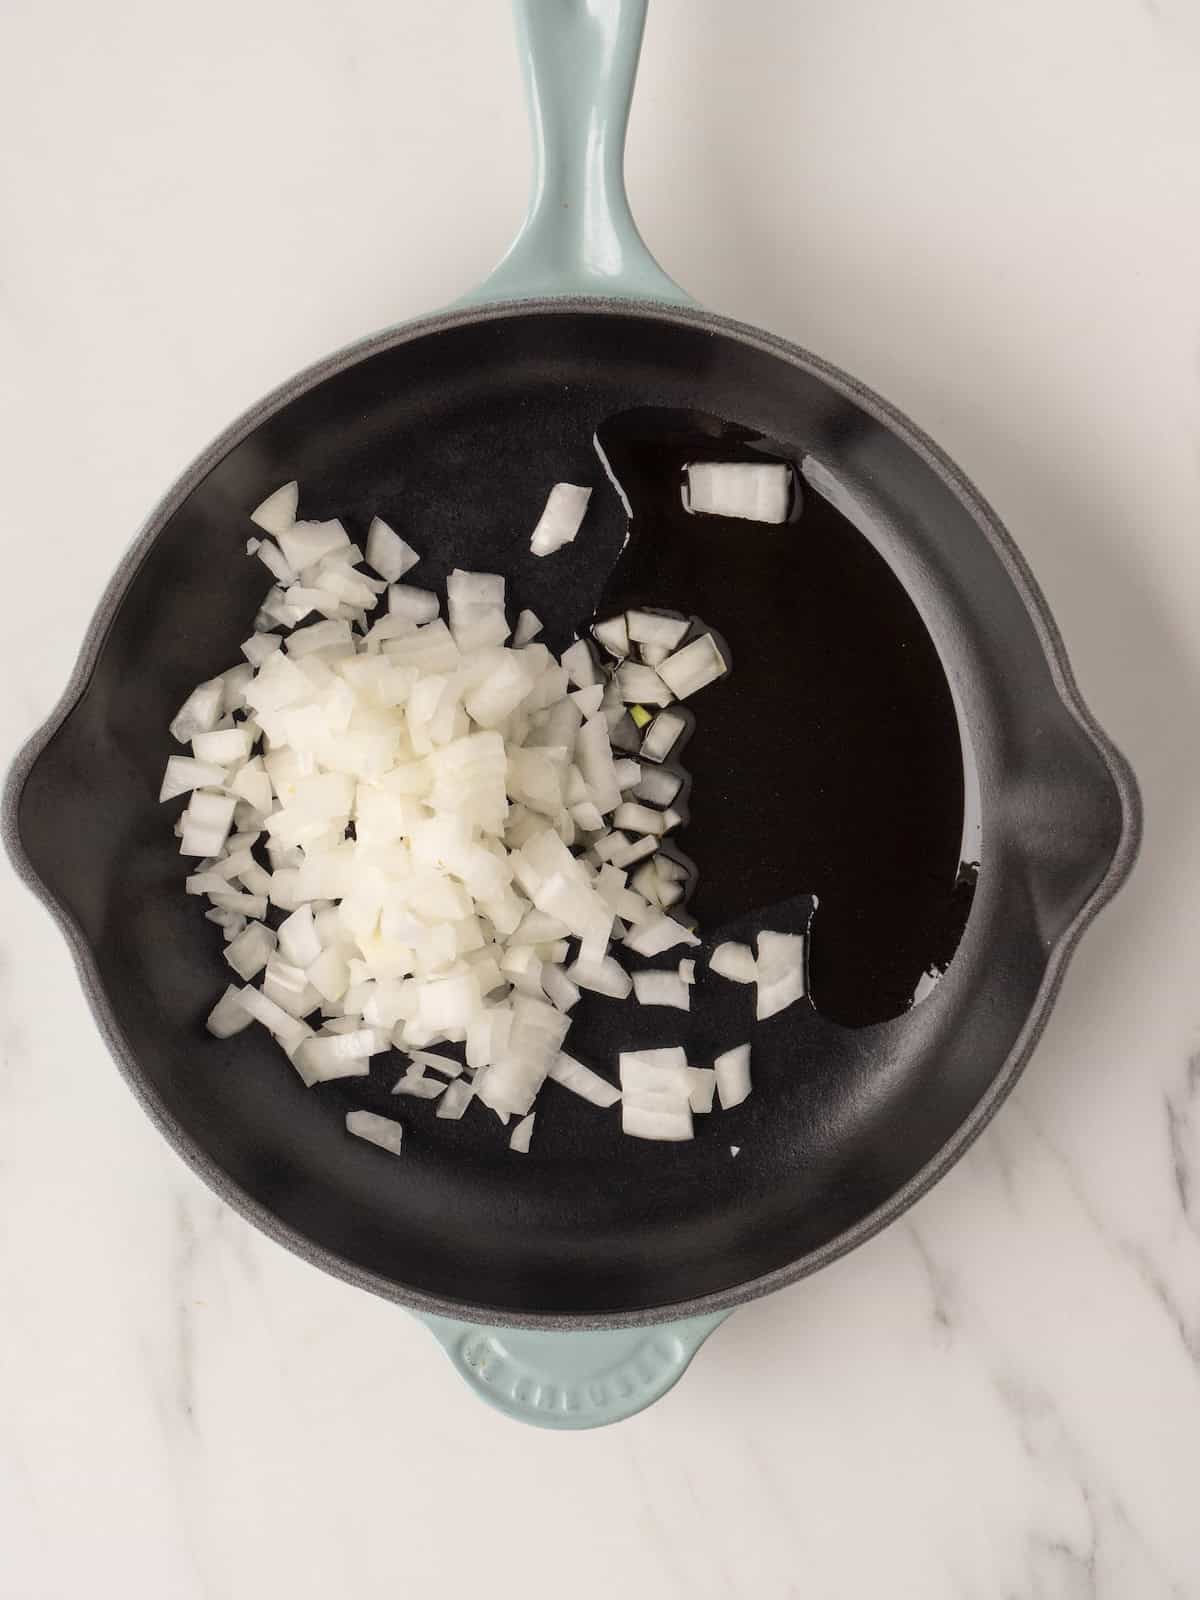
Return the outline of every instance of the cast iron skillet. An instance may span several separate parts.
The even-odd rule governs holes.
[[[651,261],[628,212],[620,165],[646,0],[517,0],[539,166],[534,204],[517,245],[471,303],[380,335],[300,375],[234,424],[181,479],[151,517],[103,599],[65,698],[16,763],[6,792],[6,839],[19,869],[61,922],[104,1037],[150,1116],[196,1170],[237,1209],[310,1261],[425,1314],[475,1388],[512,1414],[559,1427],[625,1416],[665,1390],[727,1310],[828,1263],[898,1215],[964,1151],[1007,1093],[1035,1044],[1078,936],[1131,869],[1140,820],[1133,776],[1081,704],[1055,627],[1020,555],[981,497],[913,424],[845,374],[776,338],[698,310]],[[643,1146],[549,1085],[535,1154],[518,1161],[489,1117],[446,1125],[415,1110],[401,1161],[345,1136],[347,1103],[394,1111],[388,1075],[307,1091],[258,1029],[218,1045],[201,1024],[226,975],[214,930],[184,897],[169,815],[155,800],[173,712],[194,683],[234,662],[265,587],[243,553],[247,507],[295,476],[307,516],[387,517],[429,554],[419,576],[434,584],[454,565],[505,572],[512,596],[540,613],[559,643],[605,602],[653,600],[697,610],[730,640],[735,673],[708,694],[690,750],[694,820],[683,845],[699,861],[706,946],[754,926],[805,925],[813,904],[814,1006],[797,1006],[754,1032],[756,1093],[685,1146]],[[724,441],[785,454],[801,469],[805,506],[798,523],[775,532],[644,513],[636,503],[717,418],[735,430]],[[526,541],[547,483],[599,482],[590,537],[567,555],[535,562]],[[910,1008],[908,996],[965,859],[980,866],[964,934],[941,982]],[[693,1060],[750,1035],[749,994],[714,980],[686,1027]],[[620,1044],[673,1041],[680,1028],[595,1001],[572,1034],[609,1067]],[[625,512],[597,468],[596,430],[636,484],[631,548],[619,561]]]

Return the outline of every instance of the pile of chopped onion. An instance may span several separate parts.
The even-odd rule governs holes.
[[[776,524],[784,523],[789,515],[794,488],[793,470],[787,463],[690,463],[685,470],[684,504],[693,514],[718,516]]]
[[[247,545],[275,579],[242,652],[246,661],[194,689],[170,726],[189,753],[168,759],[160,798],[189,797],[176,826],[181,854],[195,859],[186,891],[206,898],[237,982],[226,988],[206,1024],[221,1039],[258,1022],[272,1034],[306,1085],[369,1073],[372,1059],[395,1048],[409,1058],[394,1093],[437,1102],[438,1118],[460,1119],[476,1099],[512,1128],[510,1148],[528,1151],[538,1093],[548,1078],[600,1108],[621,1102],[623,1130],[641,1138],[690,1138],[692,1114],[739,1103],[749,1092],[749,1045],[727,1052],[710,1067],[692,1068],[682,1049],[623,1053],[620,1088],[564,1052],[573,1009],[583,989],[640,1005],[689,1009],[695,961],[630,974],[618,958],[623,947],[651,960],[700,942],[673,908],[686,898],[689,869],[662,846],[681,821],[682,773],[661,765],[690,729],[676,704],[729,671],[724,645],[691,619],[635,610],[593,627],[611,663],[604,667],[583,639],[557,657],[536,639],[542,623],[526,610],[510,632],[503,577],[455,570],[447,581],[445,616],[437,595],[404,582],[421,557],[378,517],[360,550],[339,521],[298,521],[298,486],[286,484],[251,514],[262,535]],[[761,933],[757,959],[744,946],[720,946],[713,970],[758,985],[758,1016],[769,1016],[803,994],[803,939]],[[548,549],[572,539],[591,492],[557,484],[540,527]],[[347,1115],[348,1131],[398,1154],[401,1123],[363,1110]]]

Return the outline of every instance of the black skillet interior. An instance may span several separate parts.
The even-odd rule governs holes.
[[[908,443],[859,396],[786,347],[689,314],[562,306],[454,315],[402,334],[290,399],[234,443],[167,520],[114,609],[87,689],[28,773],[16,812],[20,843],[35,874],[80,929],[98,979],[93,999],[125,1065],[162,1123],[209,1178],[296,1247],[394,1296],[481,1317],[603,1320],[737,1297],[757,1280],[804,1269],[924,1177],[1020,1063],[1056,952],[1131,840],[1133,799],[1119,762],[1072,706],[1045,620],[1001,538],[915,435]],[[700,1120],[694,1144],[661,1146],[621,1138],[617,1120],[547,1085],[533,1155],[511,1156],[498,1123],[478,1106],[458,1125],[405,1101],[406,1155],[398,1161],[345,1135],[341,1115],[355,1103],[394,1115],[395,1056],[366,1079],[307,1090],[258,1029],[219,1044],[202,1033],[203,1018],[228,977],[217,932],[184,896],[169,809],[156,804],[170,717],[195,682],[234,663],[268,579],[244,553],[248,506],[289,477],[300,479],[306,516],[342,515],[357,532],[378,511],[427,556],[412,578],[435,587],[453,566],[504,572],[514,606],[531,606],[559,646],[600,607],[643,601],[697,612],[730,642],[734,676],[696,698],[697,729],[683,760],[693,775],[692,822],[680,844],[698,864],[705,948],[758,926],[803,928],[817,893],[812,962],[816,1000],[753,1028],[751,990],[703,977],[692,1017],[585,999],[570,1048],[611,1075],[619,1047],[684,1041],[694,1062],[753,1036],[755,1093],[735,1111]],[[779,530],[701,522],[678,507],[678,467],[716,437],[718,448],[782,453],[830,482],[861,534],[806,483],[800,520]],[[906,1007],[924,965],[948,956],[962,921],[963,767],[950,680],[970,731],[983,811],[983,861],[968,928],[946,976],[922,1004]],[[585,539],[545,562],[529,556],[528,535],[549,484],[561,479],[598,485]],[[626,518],[593,448],[596,431],[633,503],[635,536],[622,557]]]

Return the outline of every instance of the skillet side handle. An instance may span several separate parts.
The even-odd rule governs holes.
[[[484,1326],[428,1314],[420,1314],[475,1394],[513,1420],[555,1430],[578,1430],[606,1425],[630,1417],[662,1397],[683,1374],[702,1343],[729,1313],[721,1311],[654,1327],[560,1333]]]
[[[689,305],[695,303],[657,266],[632,218],[624,182],[624,150],[629,112],[645,20],[647,0],[514,0],[514,14],[533,139],[534,171],[532,198],[526,219],[512,247],[483,285],[458,303],[465,305],[536,298],[588,295]]]

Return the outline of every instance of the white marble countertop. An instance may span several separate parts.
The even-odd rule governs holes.
[[[939,439],[992,500],[1029,557],[1063,628],[1087,700],[1136,766],[1147,804],[1147,844],[1132,883],[1084,941],[1047,1034],[1018,1090],[964,1162],[897,1226],[830,1270],[733,1316],[666,1401],[618,1429],[567,1437],[521,1429],[479,1406],[415,1320],[296,1261],[214,1200],[156,1135],[108,1062],[51,919],[3,868],[0,904],[0,1592],[6,1600],[454,1597],[745,1600],[1141,1600],[1200,1595],[1200,720],[1200,24],[1193,0],[1011,0],[1005,4],[653,0],[630,140],[630,190],[646,236],[666,267],[705,303],[793,338],[864,377]],[[201,11],[135,0],[118,7],[10,6],[0,24],[2,530],[5,586],[0,741],[8,753],[58,698],[101,585],[158,493],[225,422],[283,376],[362,333],[445,302],[480,278],[512,233],[523,202],[527,145],[506,7],[494,0],[418,6],[411,0],[212,0]]]

